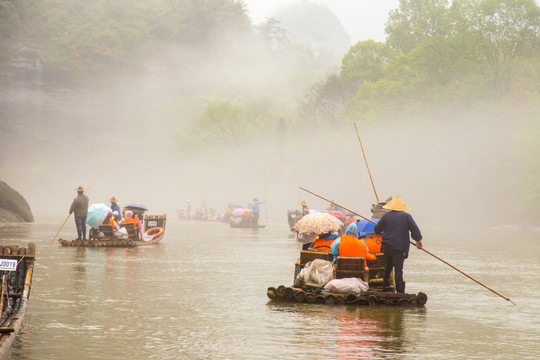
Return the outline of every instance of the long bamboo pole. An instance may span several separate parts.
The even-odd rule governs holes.
[[[361,148],[364,159],[366,166],[370,179],[372,186],[377,202],[378,203],[380,202],[379,199],[378,195],[376,191],[374,183],[367,160],[363,146],[362,142],[360,138],[359,133],[355,122],[354,125],[356,132]]]
[[[482,286],[499,296],[515,305],[516,305],[511,299],[507,297],[493,289],[456,267],[450,263],[422,247],[419,247],[411,241],[409,242],[418,248],[418,249],[422,250],[428,254],[439,260],[477,283]],[[317,194],[302,187],[299,188],[311,194],[336,205],[364,219],[376,224],[376,222],[364,216],[341,205],[320,195]]]
[[[50,242],[49,245],[50,246],[54,241],[66,223],[69,218],[71,214],[70,212],[66,218],[61,226],[55,235]],[[101,171],[103,167],[103,165],[102,165],[92,180],[89,185],[84,192],[86,194],[90,188],[93,184],[98,175]]]
[[[266,224],[268,227],[268,212],[267,195],[267,184],[266,186],[267,180],[267,172],[265,167],[264,182],[264,187],[265,205],[265,210]]]

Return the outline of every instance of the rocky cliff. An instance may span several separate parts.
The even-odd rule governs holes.
[[[3,181],[0,180],[0,223],[21,222],[33,222],[34,218],[29,205],[25,199],[16,191],[9,186]]]

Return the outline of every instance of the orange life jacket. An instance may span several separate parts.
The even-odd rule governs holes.
[[[341,238],[339,248],[339,255],[344,256],[360,256],[366,259],[371,260],[375,260],[376,256],[366,250],[366,246],[363,241],[357,238],[352,235],[342,235]]]
[[[115,223],[113,218],[109,218],[108,222],[106,217],[102,220],[102,224],[109,224],[114,227],[115,227]]]
[[[334,239],[328,239],[330,240],[317,238],[313,243],[313,249],[316,249],[330,252],[331,250],[331,244],[333,243]]]
[[[339,249],[339,255],[344,256],[362,256],[364,257],[367,252],[366,248],[363,242],[354,236],[352,235],[342,235],[341,237]]]
[[[124,217],[123,219],[124,223],[135,223],[135,220],[131,217]]]
[[[381,235],[375,234],[370,234],[366,237],[365,241],[365,245],[366,244],[369,250],[369,252],[373,253],[377,253],[381,252],[381,249],[382,239]]]

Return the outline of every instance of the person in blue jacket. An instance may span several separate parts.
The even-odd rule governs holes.
[[[422,235],[412,216],[406,211],[411,209],[397,196],[386,204],[384,208],[391,211],[383,215],[379,222],[375,225],[374,229],[375,233],[382,234],[382,249],[385,261],[385,268],[383,282],[383,290],[393,290],[390,285],[390,278],[392,270],[394,270],[396,292],[405,293],[405,282],[403,278],[403,270],[404,260],[408,257],[410,245],[410,236],[414,239],[418,248],[423,248]]]
[[[111,208],[112,212],[116,212],[115,211],[118,213],[118,216],[117,220],[120,221],[121,221],[123,217],[122,214],[121,210],[117,202],[118,202],[116,198],[113,195],[110,199],[111,204]]]
[[[250,205],[250,210],[252,225],[258,225],[258,221],[260,213],[260,205],[265,203],[263,202],[265,201],[260,201],[256,198],[253,198],[253,202]]]

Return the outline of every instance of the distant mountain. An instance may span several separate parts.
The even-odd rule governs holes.
[[[301,43],[310,45],[317,55],[321,56],[330,55],[334,58],[340,61],[343,56],[348,50],[350,46],[350,38],[346,32],[337,16],[325,5],[326,4],[302,2],[281,9],[276,11],[272,17],[280,22],[280,26],[288,32],[290,43]]]

